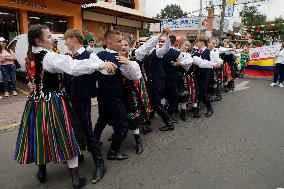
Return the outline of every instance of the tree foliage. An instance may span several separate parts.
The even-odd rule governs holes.
[[[276,39],[280,37],[283,41],[284,37],[284,19],[280,17],[277,18],[271,21],[268,21],[266,15],[260,13],[255,6],[250,6],[252,7],[248,7],[241,12],[240,14],[242,17],[242,22],[244,26],[256,26],[256,28],[253,28],[250,32],[254,39],[262,40],[262,41],[266,40],[270,40],[274,42],[275,40]],[[258,26],[262,26],[265,25],[265,27],[260,27]]]
[[[159,14],[157,14],[156,18],[159,19],[173,19],[184,18],[188,16],[188,13],[182,10],[180,6],[175,4],[170,4],[172,5],[167,5],[164,9],[163,8]]]

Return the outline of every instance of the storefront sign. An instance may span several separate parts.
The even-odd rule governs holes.
[[[47,7],[44,2],[44,0],[10,0],[10,3],[23,5],[25,6],[29,6],[38,8],[43,9],[47,9]]]

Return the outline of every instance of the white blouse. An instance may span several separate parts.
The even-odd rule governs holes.
[[[284,49],[283,49],[281,50],[280,51],[277,55],[276,58],[276,63],[284,64]]]
[[[99,59],[97,55],[93,53],[91,54],[89,59],[80,60],[76,60],[71,57],[72,56],[66,55],[62,55],[41,47],[33,47],[33,52],[47,51],[45,52],[47,52],[43,59],[43,69],[51,73],[62,73],[64,72],[71,75],[77,76],[85,74],[90,74],[94,72],[95,71],[100,69],[100,64],[105,62]]]
[[[141,79],[142,75],[139,64],[135,61],[130,61],[130,63],[128,64],[121,64],[121,66],[119,68],[121,72],[121,74],[125,77],[130,80],[137,80]],[[117,53],[116,51],[108,49],[106,49],[107,52],[112,53]]]
[[[156,47],[156,46],[159,42],[161,37],[161,35],[156,35],[158,36],[155,36],[146,41],[146,42],[137,49],[135,51],[135,58],[140,61],[142,61],[145,56]],[[156,52],[157,57],[161,58],[169,51],[171,44],[169,38],[170,37],[166,37],[166,39],[165,43],[162,47],[157,49]]]
[[[219,57],[219,51],[217,50],[214,50],[210,51],[210,61],[203,59],[200,57],[194,56],[193,58],[194,64],[198,65],[201,68],[212,68],[216,65],[218,65],[223,64],[223,60]]]
[[[193,59],[191,55],[190,54],[185,52],[181,52],[181,53],[178,59],[181,63],[181,65],[186,71],[189,70],[189,69],[193,63]]]

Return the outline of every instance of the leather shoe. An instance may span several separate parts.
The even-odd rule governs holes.
[[[119,160],[119,161],[128,159],[128,155],[120,153],[121,152],[114,152],[111,150],[110,150],[107,156],[107,159],[110,160]]]
[[[164,126],[158,129],[161,131],[170,131],[174,130],[174,124],[168,124]]]
[[[211,110],[207,110],[207,113],[204,115],[207,117],[209,117],[213,115],[214,111],[213,109]]]

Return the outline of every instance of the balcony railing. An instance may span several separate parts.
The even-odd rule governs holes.
[[[133,9],[135,9],[135,4],[134,0],[116,0],[116,4],[122,6]]]

